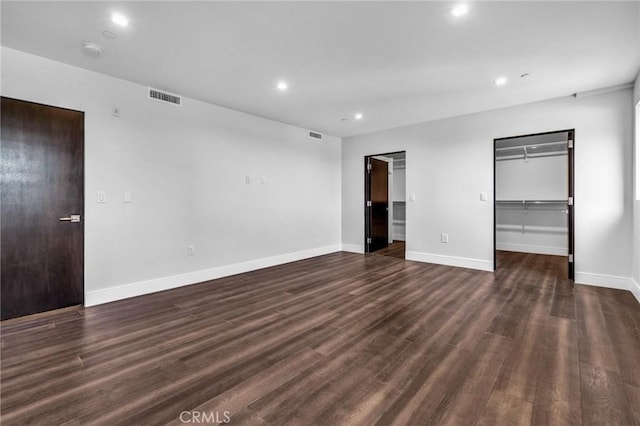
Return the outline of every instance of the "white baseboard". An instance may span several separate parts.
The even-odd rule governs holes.
[[[466,268],[493,272],[493,262],[486,260],[466,258],[433,254],[418,252],[406,251],[405,256],[406,260],[416,261],[430,263]]]
[[[640,303],[640,285],[635,279],[631,279],[631,288],[630,290],[635,297],[638,302]]]
[[[342,251],[355,253],[362,254],[364,253],[364,247],[360,245],[354,244],[344,244],[344,243],[341,245]]]
[[[574,280],[576,284],[580,284],[608,288],[632,291],[633,293],[633,280],[631,278],[590,273],[584,273],[576,271]]]
[[[404,233],[395,233],[397,234],[392,234],[392,237],[394,241],[405,241],[406,239],[406,237]]]
[[[558,247],[544,246],[523,244],[509,243],[496,243],[496,249],[499,250],[539,254],[549,255],[566,256],[568,255],[568,249],[564,247]]]
[[[127,284],[85,292],[85,306],[92,306],[128,298],[175,288],[242,273],[327,254],[342,250],[340,244],[311,249],[228,265],[171,276]]]

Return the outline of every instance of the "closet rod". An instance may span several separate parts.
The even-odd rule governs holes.
[[[541,232],[548,233],[567,234],[567,227],[540,226],[542,225],[529,225],[507,224],[496,224],[496,230],[503,231],[510,231],[523,232],[534,233]]]
[[[496,203],[501,204],[560,204],[558,203],[566,204],[568,200],[496,200]]]
[[[562,152],[557,152],[542,154],[529,154],[525,156],[524,154],[520,154],[506,155],[502,157],[496,157],[496,161],[518,160],[534,158],[550,157],[557,156],[566,155],[569,153],[566,151],[560,151]]]
[[[568,141],[560,141],[558,142],[553,142],[537,143],[524,145],[520,145],[508,147],[496,148],[496,151],[505,151],[517,149],[531,148],[535,149],[536,148],[547,146],[552,146],[567,145]]]

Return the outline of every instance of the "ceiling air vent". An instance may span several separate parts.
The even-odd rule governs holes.
[[[313,139],[320,140],[322,140],[323,136],[321,133],[312,131],[309,131],[309,137]]]
[[[177,95],[157,90],[158,89],[149,88],[149,98],[154,99],[160,101],[171,103],[176,105],[181,106],[181,97]]]

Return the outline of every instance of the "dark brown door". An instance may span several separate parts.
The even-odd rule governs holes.
[[[83,248],[84,114],[80,112],[37,104],[3,97],[1,101],[1,218],[0,222],[1,276],[1,319],[7,319],[83,303]]]
[[[388,246],[388,209],[389,205],[388,192],[388,163],[374,158],[370,158],[370,169],[368,175],[370,183],[369,188],[368,206],[370,229],[367,241],[368,243],[368,251],[371,252]]]

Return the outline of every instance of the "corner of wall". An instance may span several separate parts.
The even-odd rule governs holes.
[[[492,272],[494,271],[493,262],[488,260],[467,258],[450,256],[412,251],[407,251],[405,255],[406,260],[409,260],[428,263],[478,270]]]
[[[625,277],[583,272],[575,272],[575,283],[577,284],[622,290],[632,291],[633,285],[633,279],[630,277]]]
[[[342,251],[360,254],[364,254],[364,247],[360,245],[354,244],[350,244],[342,243],[341,248]]]
[[[640,285],[636,279],[631,279],[631,291],[634,296],[639,303],[640,303]]]
[[[341,250],[340,245],[327,246],[244,262],[203,270],[138,282],[85,292],[85,306],[88,307],[119,300],[204,282],[216,279],[300,260],[333,253]]]

